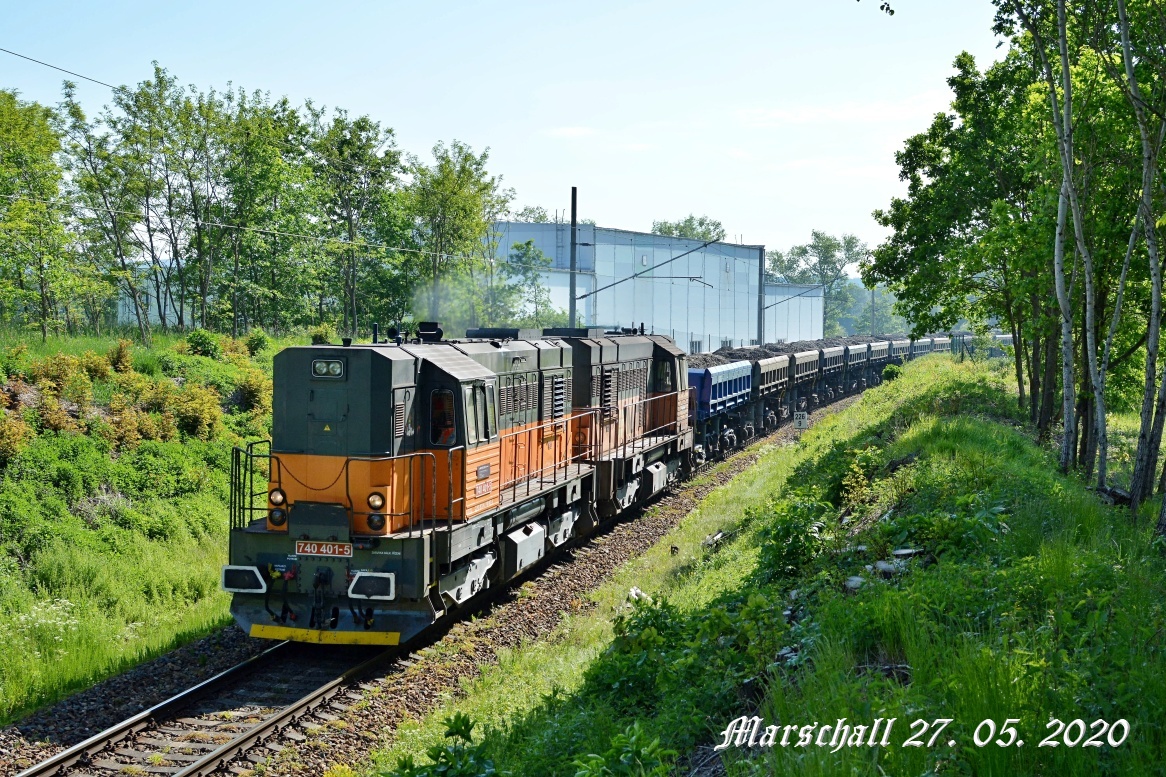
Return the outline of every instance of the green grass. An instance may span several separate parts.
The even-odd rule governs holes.
[[[1166,703],[1166,589],[1161,544],[1124,512],[1100,505],[1077,479],[1057,474],[1053,454],[1036,446],[1017,414],[1006,376],[993,367],[933,358],[911,364],[900,379],[866,393],[856,405],[817,424],[796,447],[772,451],[678,527],[683,557],[667,556],[668,537],[596,595],[601,607],[587,616],[568,618],[556,639],[522,647],[466,687],[466,695],[399,733],[395,746],[377,756],[373,768],[385,768],[440,741],[445,716],[460,710],[480,721],[480,751],[512,774],[576,774],[576,758],[610,751],[614,738],[634,723],[681,754],[717,740],[730,719],[755,712],[772,724],[868,723],[879,717],[898,718],[890,748],[784,748],[726,755],[730,774],[893,775],[1112,775],[1160,773],[1166,737],[1157,722]],[[1050,718],[1131,722],[1130,738],[1118,748],[1037,748]],[[974,746],[972,739],[979,721],[1015,718],[1025,747]],[[905,573],[886,580],[864,569],[903,545],[925,549],[928,562],[913,561]],[[935,747],[903,747],[912,720],[954,719]],[[714,554],[701,553],[698,540],[716,525],[739,529],[732,543]],[[622,598],[633,584],[657,596],[655,605],[622,610]],[[843,583],[854,574],[867,580],[857,593],[848,593]],[[780,613],[787,607],[796,615],[790,625]]]
[[[73,418],[71,430],[52,431],[36,401],[4,411],[4,429],[26,428],[29,437],[4,437],[0,487],[0,724],[229,623],[228,598],[218,590],[219,568],[226,558],[227,478],[231,446],[244,438],[266,435],[270,417],[244,412],[230,400],[237,379],[250,369],[269,372],[274,351],[307,338],[282,338],[252,359],[234,347],[235,357],[214,360],[182,353],[182,337],[156,332],[153,349],[132,348],[133,373],[91,380],[91,399],[83,418]],[[52,338],[42,344],[38,336],[0,331],[0,363],[10,384],[34,383],[38,363],[62,353],[78,357],[90,351],[103,357],[117,346],[117,337]],[[192,386],[210,387],[210,410],[223,416],[213,435],[201,440],[172,426],[166,431],[166,406],[150,405],[148,386],[167,386],[180,393]],[[115,396],[138,410],[145,423],[143,438],[123,438],[110,405]],[[34,386],[43,395],[47,383]]]

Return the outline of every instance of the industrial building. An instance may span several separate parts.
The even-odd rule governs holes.
[[[703,241],[580,224],[577,228],[576,259],[577,326],[618,327],[644,326],[650,332],[669,335],[689,353],[707,352],[724,346],[737,347],[765,342],[817,339],[823,335],[823,301],[820,287],[773,284],[764,281],[765,247],[717,242],[704,246]],[[531,240],[552,262],[543,276],[555,308],[570,309],[570,225],[565,223],[497,222],[490,242],[498,246],[499,259],[506,260],[513,245]]]

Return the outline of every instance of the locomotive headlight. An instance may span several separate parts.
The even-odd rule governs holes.
[[[287,516],[286,512],[282,509],[276,508],[270,511],[268,518],[270,523],[275,526],[281,526],[286,522]]]
[[[344,374],[344,364],[342,360],[336,359],[318,359],[312,361],[311,370],[313,378],[343,378]]]
[[[386,521],[385,516],[379,513],[375,513],[368,516],[367,523],[368,527],[372,531],[378,532],[384,529]]]
[[[380,493],[374,492],[369,495],[367,501],[369,507],[373,510],[380,510],[384,505],[384,498]]]
[[[279,488],[274,488],[269,494],[269,500],[272,505],[279,506],[283,505],[286,501],[286,494]]]

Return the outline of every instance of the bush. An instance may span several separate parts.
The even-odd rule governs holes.
[[[262,329],[255,329],[250,332],[245,341],[246,348],[250,356],[254,357],[268,348],[270,344],[269,338]]]
[[[883,380],[889,382],[894,380],[901,376],[902,370],[901,366],[894,364],[888,364],[883,368],[882,375]]]
[[[127,373],[133,371],[132,346],[132,341],[125,339],[119,339],[117,344],[110,352],[108,360],[113,370],[119,373]]]
[[[111,377],[112,368],[109,359],[91,350],[87,350],[80,356],[80,366],[92,381],[107,380]]]
[[[772,581],[796,577],[817,555],[820,549],[822,522],[823,517],[833,511],[831,505],[816,500],[804,494],[797,493],[776,501],[767,509],[770,514],[768,524],[762,533],[760,567],[763,577]]]
[[[219,402],[219,398],[215,391],[207,387],[188,384],[175,394],[173,409],[179,430],[191,436],[204,440],[210,440],[218,433],[222,423],[222,412]]]
[[[211,333],[201,329],[194,329],[186,336],[186,343],[191,353],[197,355],[216,359],[222,357],[222,351],[218,339]]]
[[[68,354],[58,353],[32,364],[31,372],[42,395],[65,400],[76,404],[79,416],[83,416],[93,397],[93,386],[89,375],[83,367],[83,359]]]
[[[326,324],[322,324],[310,330],[311,343],[314,345],[323,345],[330,344],[330,339],[332,335],[332,327]]]
[[[40,384],[41,393],[37,408],[37,413],[42,429],[52,431],[76,431],[77,427],[73,419],[63,407],[58,399],[56,386],[50,381],[45,381]]]
[[[17,378],[24,379],[28,378],[31,368],[31,363],[27,345],[21,343],[5,351],[2,360],[3,371],[8,378]]]
[[[237,389],[240,406],[243,410],[253,411],[263,414],[271,411],[272,403],[272,380],[258,370],[251,369],[244,372],[237,382]]]
[[[0,410],[0,463],[5,465],[27,448],[34,436],[32,428],[16,413]]]

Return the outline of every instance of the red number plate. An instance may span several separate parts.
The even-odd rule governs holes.
[[[350,558],[353,554],[353,546],[349,543],[306,541],[297,541],[295,547],[297,555],[324,556]]]
[[[491,493],[492,491],[493,481],[479,482],[475,487],[475,496],[483,496]]]

